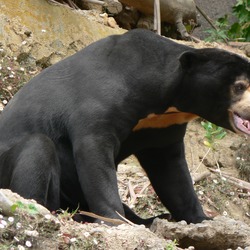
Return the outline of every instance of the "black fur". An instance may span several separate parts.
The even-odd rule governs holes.
[[[207,219],[195,194],[185,158],[183,139],[186,129],[186,123],[165,128],[149,128],[133,131],[139,120],[152,113],[161,114],[174,105],[180,111],[193,113],[228,129],[233,130],[228,112],[232,101],[230,89],[237,77],[243,74],[249,78],[249,63],[238,56],[216,49],[207,49],[197,50],[176,43],[145,30],[133,30],[123,35],[111,36],[94,43],[70,57],[46,69],[28,83],[17,93],[4,110],[0,118],[0,188],[9,188],[27,198],[35,199],[52,210],[68,208],[86,210],[109,218],[120,218],[116,211],[138,223],[144,223],[126,207],[122,205],[118,192],[116,172],[117,164],[127,156],[135,154],[148,175],[160,199],[169,210],[175,220],[184,220],[195,223]]]

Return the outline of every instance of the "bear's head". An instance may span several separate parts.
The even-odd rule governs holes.
[[[238,55],[217,49],[206,49],[192,50],[185,52],[181,55],[180,60],[182,71],[182,79],[175,102],[175,106],[178,110],[195,114],[217,125],[231,130],[235,132],[241,132],[250,135],[250,62],[246,59]]]

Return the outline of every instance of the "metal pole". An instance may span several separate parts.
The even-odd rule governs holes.
[[[161,35],[161,21],[160,6],[160,0],[154,0],[154,29],[157,33],[157,34]]]

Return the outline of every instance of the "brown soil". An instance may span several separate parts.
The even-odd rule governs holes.
[[[199,176],[206,176],[194,184],[195,189],[207,215],[213,217],[217,215],[223,215],[243,221],[250,225],[250,200],[249,190],[240,187],[231,183],[227,176],[235,177],[240,179],[238,171],[236,167],[237,149],[244,143],[248,143],[248,139],[244,136],[240,136],[228,131],[226,136],[221,140],[217,141],[216,150],[210,150],[204,143],[204,139],[205,131],[200,124],[200,119],[189,124],[185,139],[186,151],[186,156],[193,179],[199,178]],[[119,177],[119,184],[122,198],[130,207],[135,209],[141,216],[152,216],[157,215],[166,211],[157,198],[149,181],[145,174],[134,157],[130,157],[119,165],[118,175]]]
[[[73,221],[70,214],[65,211],[58,217],[49,219],[39,214],[35,215],[27,208],[15,210],[14,223],[8,220],[9,216],[4,215],[0,220],[1,224],[6,224],[1,221],[7,221],[7,226],[0,228],[0,249],[124,249],[177,249],[175,242],[169,242],[143,227],[130,225],[120,225],[116,227],[109,227],[104,225],[90,224],[80,224]],[[233,218],[250,225],[250,189],[243,186],[239,179],[249,178],[249,165],[245,164],[245,174],[240,175],[236,166],[238,162],[242,163],[249,156],[249,146],[245,147],[244,156],[238,150],[244,145],[249,145],[249,141],[244,137],[228,132],[224,139],[217,141],[215,149],[208,152],[209,148],[204,145],[205,130],[200,125],[201,120],[196,120],[189,125],[185,139],[187,160],[189,164],[191,174],[194,179],[203,175],[207,176],[195,182],[194,186],[206,213],[211,217],[222,215],[229,218]],[[121,199],[143,217],[157,215],[166,211],[156,195],[147,177],[134,157],[131,156],[120,164],[118,170],[118,176]],[[1,57],[1,87],[0,96],[2,109],[15,92],[18,84],[22,83],[38,72],[33,66],[23,65],[4,53]],[[222,47],[218,44],[189,44],[196,47]],[[11,77],[8,68],[10,61],[12,70],[16,69],[16,74]],[[232,185],[231,177],[238,178]],[[25,202],[19,196],[14,202],[20,201]],[[27,242],[31,242],[31,246],[27,246]],[[20,222],[22,226],[18,228]]]

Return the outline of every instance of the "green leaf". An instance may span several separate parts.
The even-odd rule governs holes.
[[[14,212],[15,212],[18,207],[18,205],[17,204],[13,204],[11,207],[11,211]]]
[[[221,133],[216,136],[215,135],[215,139],[221,140],[222,139],[226,136],[227,133],[225,131]]]
[[[205,140],[203,143],[204,143],[204,145],[210,148],[212,147],[211,143]]]
[[[25,206],[25,204],[20,201],[17,201],[16,204],[18,208],[24,208]]]
[[[204,129],[207,129],[207,122],[201,121],[201,125],[202,125]]]
[[[34,204],[30,204],[29,203],[28,208],[29,213],[33,214],[37,214],[38,212],[38,211],[35,205]]]
[[[216,22],[216,26],[221,27],[219,28],[223,27],[227,27],[228,25],[228,15],[224,15],[223,17],[219,18]]]
[[[231,27],[228,32],[229,37],[233,39],[234,39],[241,36],[241,27],[239,23],[234,23]]]

